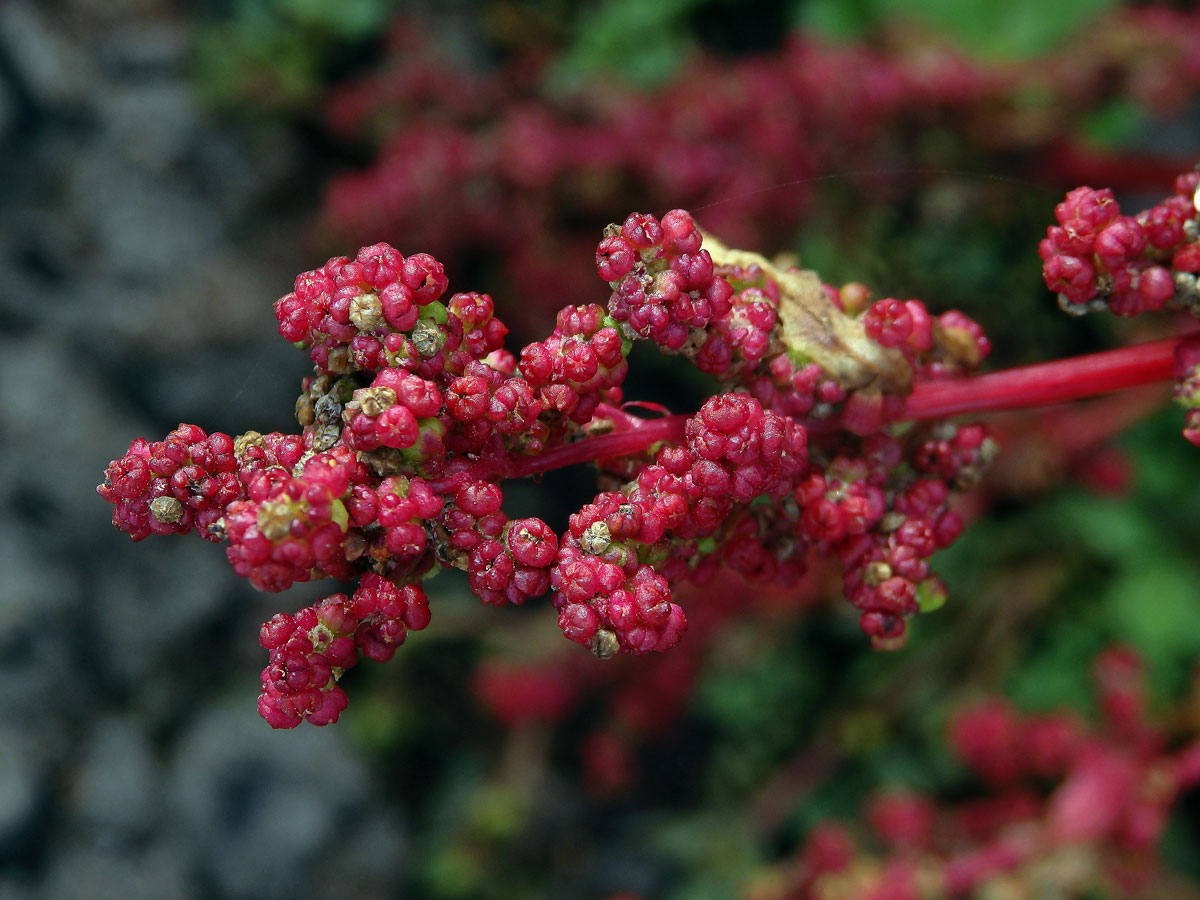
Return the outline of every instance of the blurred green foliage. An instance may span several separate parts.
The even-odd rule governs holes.
[[[586,7],[580,13],[572,33],[572,42],[558,58],[550,73],[550,82],[558,89],[578,88],[589,79],[604,74],[615,76],[630,84],[647,87],[663,83],[674,75],[685,58],[696,47],[685,25],[690,12],[700,5],[699,0],[659,0],[655,2],[640,0],[606,0]]]
[[[799,0],[796,6],[798,24],[836,38],[846,39],[862,37],[882,21],[896,19],[912,21],[930,31],[951,37],[973,56],[995,59],[1020,59],[1045,53],[1101,13],[1119,5],[1119,0],[1061,0],[1052,4],[1041,0],[1010,0],[1000,3],[986,0],[845,0]]]
[[[322,0],[237,0],[225,14],[200,21],[194,29],[193,42],[195,81],[203,98],[213,105],[231,110],[245,108],[304,116],[318,101],[328,82],[328,65],[336,53],[379,34],[396,10],[391,0],[339,0],[335,4]]]

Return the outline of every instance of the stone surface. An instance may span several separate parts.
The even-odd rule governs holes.
[[[368,770],[355,760],[342,732],[332,729],[298,729],[289,733],[267,730],[250,705],[212,706],[196,717],[181,736],[168,776],[168,816],[196,864],[227,897],[289,898],[300,895],[321,871],[344,864],[343,849],[354,846],[353,831],[370,818]],[[373,836],[373,854],[385,864],[400,857],[404,845],[396,827],[390,827]]]
[[[103,719],[96,723],[85,740],[84,752],[70,796],[74,817],[81,831],[92,835],[94,840],[118,843],[148,834],[160,817],[159,801],[162,791],[162,775],[148,736],[136,719],[122,716]]]
[[[357,848],[328,864],[327,896],[346,896],[338,882],[356,885],[354,896],[387,897],[403,857],[404,829],[369,790],[373,774],[344,735],[307,729],[276,735],[257,717],[254,704],[264,655],[257,643],[258,623],[294,601],[259,596],[230,572],[221,547],[194,539],[152,539],[136,544],[112,530],[109,507],[94,492],[105,466],[137,436],[160,436],[183,419],[224,431],[287,427],[305,360],[275,335],[271,303],[309,261],[296,220],[267,201],[292,174],[294,136],[268,125],[251,133],[200,108],[189,79],[186,9],[171,0],[4,0],[0,5],[0,368],[0,678],[0,898],[7,900],[221,900],[229,898],[315,897],[314,861],[350,833]]]

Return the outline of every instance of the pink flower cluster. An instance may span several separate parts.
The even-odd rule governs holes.
[[[1174,376],[1176,381],[1175,400],[1186,409],[1183,435],[1192,444],[1200,446],[1200,341],[1194,337],[1190,340],[1183,342],[1175,352]]]
[[[1104,309],[1125,317],[1167,308],[1200,314],[1200,167],[1175,178],[1172,195],[1134,217],[1123,216],[1111,190],[1080,187],[1070,192],[1055,210],[1057,224],[1049,227],[1039,246],[1046,286],[1058,293],[1061,307],[1074,315]],[[1181,341],[1174,351],[1175,398],[1186,409],[1183,435],[1200,447],[1200,355],[1194,335]]]
[[[1192,172],[1177,177],[1172,196],[1133,217],[1123,215],[1111,189],[1095,190],[1087,187],[1075,188],[1055,210],[1057,225],[1049,227],[1039,247],[1046,285],[1059,294],[1065,310],[1076,313],[1105,308],[1124,317],[1161,309],[1165,305],[1194,308],[1200,305],[1195,276],[1200,270],[1200,235],[1197,224],[1196,192],[1200,184],[1200,173]]]
[[[686,623],[682,609],[670,601],[669,580],[686,576],[700,540],[713,538],[737,506],[761,497],[782,496],[806,463],[804,427],[764,409],[746,394],[723,394],[712,398],[685,424],[686,445],[665,448],[622,491],[602,493],[572,518],[551,574],[560,626],[569,639],[588,646],[604,658],[618,652],[642,653],[667,649],[678,641]]]
[[[987,348],[977,326],[958,314],[932,319],[918,302],[881,301],[860,314],[846,314],[838,292],[805,273],[781,273],[764,260],[714,244],[716,259],[689,213],[676,209],[661,218],[639,213],[608,229],[596,253],[597,268],[612,290],[607,309],[595,304],[563,308],[551,335],[513,355],[502,347],[506,331],[486,293],[447,293],[448,280],[436,259],[375,244],[302,275],[274,306],[281,335],[307,349],[314,368],[295,406],[302,434],[209,435],[184,425],[161,443],[137,442],[109,467],[99,493],[115,505],[113,522],[135,538],[193,530],[224,542],[233,569],[262,591],[278,591],[318,577],[363,583],[351,596],[339,593],[293,616],[275,617],[262,633],[272,661],[263,675],[262,713],[276,727],[334,721],[346,703],[336,681],[361,653],[386,657],[427,616],[420,580],[438,566],[465,570],[470,589],[487,605],[519,604],[550,591],[564,635],[602,657],[666,650],[679,640],[688,622],[672,590],[681,580],[707,581],[722,564],[759,581],[795,584],[811,550],[840,561],[864,630],[879,647],[900,645],[910,616],[940,603],[945,590],[929,570],[928,557],[956,537],[962,523],[947,505],[950,490],[968,485],[991,451],[980,427],[911,428],[902,440],[883,431],[914,377],[948,377],[971,367]],[[618,406],[633,339],[651,339],[663,352],[685,356],[724,385],[694,416],[645,421]],[[540,518],[509,519],[503,510],[502,480],[588,459],[625,481],[575,513],[561,537]],[[870,363],[824,367],[806,353],[833,337],[787,331],[808,302]],[[822,425],[819,442],[796,417],[807,414]],[[844,433],[836,425],[843,414],[856,425]]]
[[[865,193],[904,190],[903,182],[879,174],[895,166],[895,136],[934,132],[970,146],[963,159],[977,159],[979,148],[999,148],[1023,178],[1088,180],[1074,171],[1087,156],[1072,143],[1091,113],[1115,100],[1153,111],[1185,107],[1200,86],[1196,52],[1200,15],[1160,8],[1117,10],[1042,58],[1016,63],[979,64],[949,45],[900,27],[859,42],[832,42],[801,33],[790,34],[779,50],[736,62],[698,57],[653,92],[622,87],[619,78],[598,76],[574,92],[546,92],[545,53],[482,73],[435,54],[435,45],[409,15],[400,18],[380,70],[337,90],[327,101],[327,121],[335,135],[376,149],[368,167],[336,176],[325,191],[324,230],[342,241],[366,242],[381,234],[401,234],[453,265],[484,250],[536,316],[568,297],[588,296],[587,275],[570,264],[593,242],[585,223],[637,206],[703,208],[709,228],[742,246],[773,247],[809,215],[820,178],[837,173]],[[934,158],[910,160],[910,165],[946,166],[945,141]]]
[[[488,605],[523,604],[526,599],[544,594],[549,586],[548,568],[558,549],[558,536],[543,520],[532,518],[510,521],[501,509],[502,495],[498,486],[485,481],[465,483],[458,488],[453,501],[439,521],[447,538],[441,549],[449,564],[466,569],[471,590]]]
[[[259,713],[274,728],[293,728],[305,719],[320,726],[335,721],[347,704],[346,693],[335,683],[343,672],[357,663],[359,652],[376,662],[387,662],[410,631],[423,630],[431,619],[426,595],[418,584],[399,586],[379,575],[367,574],[351,597],[338,593],[292,615],[279,613],[261,627],[260,644],[270,653],[269,663],[262,673],[262,691],[258,703]]]
[[[1168,728],[1151,722],[1145,704],[1142,664],[1134,652],[1118,646],[1103,653],[1094,666],[1103,724],[1091,727],[1071,713],[1022,714],[1001,698],[958,711],[949,724],[949,742],[975,778],[971,798],[944,808],[933,798],[909,791],[893,790],[870,797],[863,811],[871,833],[857,836],[840,823],[822,823],[811,832],[786,877],[781,897],[816,900],[853,896],[865,900],[907,900],[990,895],[991,889],[1022,896],[1036,891],[1055,896],[1139,896],[1158,871],[1157,847],[1169,813],[1180,795],[1200,782],[1200,743],[1174,749]]]
[[[223,434],[208,435],[197,426],[181,424],[162,441],[135,440],[125,455],[109,466],[99,492],[104,499],[114,504],[113,523],[137,541],[154,534],[184,534],[194,529],[200,536],[212,541],[220,540],[218,523],[228,505],[241,496],[242,488],[238,478],[233,439]]]

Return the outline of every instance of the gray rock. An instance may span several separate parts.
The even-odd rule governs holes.
[[[99,721],[85,740],[85,756],[76,774],[68,802],[75,825],[80,832],[91,834],[98,841],[103,838],[116,845],[149,832],[160,814],[161,772],[146,736],[132,719],[112,717]]]
[[[316,897],[351,897],[355,900],[390,900],[398,895],[397,884],[401,883],[408,856],[408,842],[398,816],[391,810],[367,809],[347,820],[339,844],[339,850],[313,873],[309,882],[309,895]]]
[[[48,5],[13,0],[0,4],[0,40],[16,66],[18,76],[39,104],[55,106],[84,104],[94,77],[88,55],[80,53],[62,33],[47,19]]]
[[[8,726],[0,732],[0,859],[20,858],[31,849],[30,844],[35,838],[37,821],[43,810],[47,784],[47,773],[45,764],[32,737]]]
[[[5,537],[0,543],[0,570],[3,574],[3,584],[0,588],[0,646],[21,640],[26,629],[57,619],[69,604],[69,598],[75,593],[78,583],[68,570],[47,563],[41,545],[27,527],[15,517],[0,515],[0,533]]]
[[[54,507],[45,511],[60,532],[95,527],[109,517],[103,506],[94,504],[95,488],[108,461],[128,447],[129,434],[136,427],[122,414],[113,397],[103,391],[95,376],[79,363],[64,336],[37,340],[0,340],[0,383],[11,388],[0,403],[0,431],[6,438],[0,450],[5,480],[0,483],[0,498],[22,487],[32,487]]]
[[[274,732],[257,715],[250,702],[236,708],[213,707],[200,714],[180,738],[168,779],[169,821],[178,829],[195,862],[225,895],[269,900],[310,895],[310,880],[327,866],[336,866],[351,844],[345,835],[354,822],[378,817],[371,807],[370,774],[340,731],[303,726],[290,732]],[[373,852],[398,859],[402,851],[400,828],[392,823]]]
[[[109,676],[143,694],[141,685],[171,677],[172,655],[194,640],[197,631],[228,614],[225,601],[236,580],[230,572],[221,548],[190,535],[170,542],[159,552],[130,553],[97,569],[87,601],[94,645],[113,649],[98,660]],[[114,540],[124,540],[123,535],[114,535]],[[184,686],[174,682],[176,690]]]
[[[118,22],[110,29],[104,31],[96,49],[98,67],[104,76],[116,81],[143,82],[159,78],[178,78],[184,74],[188,46],[185,34],[171,20],[156,21],[143,13]]]
[[[0,896],[8,900],[34,900],[34,890],[28,878],[14,874],[0,873]]]
[[[143,851],[99,847],[86,840],[65,845],[56,856],[37,896],[40,900],[192,900],[200,895],[190,874],[184,866],[185,855],[180,848],[160,839]]]

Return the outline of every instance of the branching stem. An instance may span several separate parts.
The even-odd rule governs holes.
[[[1097,353],[1015,368],[963,379],[918,384],[907,399],[904,418],[917,420],[938,419],[959,414],[1028,408],[1081,399],[1122,389],[1171,379],[1173,372],[1175,347],[1194,335],[1186,335]]]
[[[1131,387],[1168,380],[1172,377],[1175,349],[1184,341],[1198,336],[1193,334],[960,379],[918,383],[906,401],[904,420],[934,420],[962,414],[1029,408],[1081,399]],[[683,438],[686,415],[678,414],[643,420],[616,408],[598,410],[599,414],[614,421],[620,430],[552,448],[535,457],[513,461],[509,477],[521,477],[581,463],[642,452],[659,442],[677,442]]]

